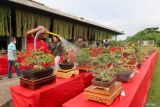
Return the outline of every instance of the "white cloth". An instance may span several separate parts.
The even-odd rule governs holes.
[[[56,56],[54,59],[55,65],[54,69],[55,67],[55,71],[59,69],[60,56]]]

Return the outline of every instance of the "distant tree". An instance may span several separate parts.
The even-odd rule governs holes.
[[[153,28],[147,28],[141,31],[140,31],[134,35],[127,38],[126,41],[138,42],[136,41],[140,40],[154,40],[158,47],[159,45],[160,47],[160,31],[157,30],[160,28],[156,27],[151,27]]]

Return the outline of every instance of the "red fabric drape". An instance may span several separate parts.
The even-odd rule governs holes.
[[[145,107],[145,104],[147,96],[151,81],[154,71],[156,63],[158,56],[158,50],[153,54],[152,54],[146,62],[145,61],[140,69],[139,68],[139,73],[135,74],[135,76],[129,82],[123,83],[123,89],[125,92],[126,96],[118,96],[112,104],[111,106],[108,106],[104,104],[92,101],[89,101],[85,100],[84,95],[84,93],[79,94],[79,95],[65,103],[64,105],[63,103],[63,107]]]
[[[85,87],[89,86],[91,83],[92,78],[93,78],[91,74],[89,73],[80,73],[80,75],[69,79],[62,79],[58,78],[56,79],[56,83],[51,84],[47,85],[44,86],[39,89],[38,89],[34,91],[18,86],[20,85],[10,87],[13,103],[13,107],[61,107],[63,103],[64,103],[70,99],[74,97],[83,91]]]

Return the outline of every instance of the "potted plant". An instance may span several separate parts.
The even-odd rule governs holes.
[[[132,48],[126,47],[128,48],[124,48],[123,51],[123,56],[126,57],[130,55],[133,55],[135,52],[134,48]]]
[[[65,70],[72,69],[74,67],[74,63],[70,61],[69,54],[66,50],[64,53],[64,58],[62,63],[60,64],[59,65],[61,69]]]
[[[102,68],[106,68],[107,66],[106,65],[110,63],[109,60],[110,54],[106,53],[105,54],[99,55],[98,55],[93,59],[92,60],[92,65],[95,66]]]
[[[148,58],[152,52],[153,47],[150,45],[143,45],[139,47],[142,51],[143,49],[143,53],[142,54],[145,59],[149,59]]]
[[[124,66],[120,65],[116,65],[118,66],[114,66],[112,69],[112,73],[113,71],[116,75],[117,80],[122,82],[126,82],[130,80],[131,79],[131,75],[135,74],[134,73],[132,70],[128,69],[127,70]]]
[[[92,81],[92,85],[100,88],[104,88],[111,87],[114,83],[116,80],[116,76],[112,73],[110,72],[110,68],[100,68],[94,67],[94,69],[92,69],[93,75],[95,77]]]
[[[99,55],[95,58],[92,60],[92,63],[93,67],[91,71],[94,77],[95,77],[92,81],[92,85],[96,86],[97,87],[102,87],[106,88],[112,86],[116,80],[116,77],[113,72],[109,72],[111,71],[109,66],[106,66],[111,63],[110,59],[111,55],[108,53],[104,53],[106,54]]]
[[[129,57],[125,58],[124,62],[127,64],[131,65],[135,65],[137,61],[136,62],[136,57],[134,56],[127,56]]]
[[[54,60],[52,55],[50,54],[46,54],[42,51],[34,52],[36,51],[31,51],[30,54],[30,56],[26,57],[24,61],[20,64],[24,65],[24,64],[29,66],[33,66],[33,68],[26,68],[26,69],[22,71],[22,76],[26,78],[34,80],[37,79],[47,76],[51,75],[53,72],[53,67],[51,67],[52,63]]]
[[[142,50],[137,50],[136,56],[137,64],[137,68],[140,68],[142,64],[143,60],[142,54]]]
[[[75,61],[78,65],[78,67],[87,67],[91,66],[90,62],[91,64],[91,60],[89,50],[88,48],[84,48],[80,50],[76,53],[75,57]]]
[[[118,50],[117,50],[113,53],[112,53],[114,57],[120,59],[122,56],[122,52]]]

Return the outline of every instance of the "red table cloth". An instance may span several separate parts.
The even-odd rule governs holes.
[[[80,75],[69,79],[62,79],[58,78],[56,79],[56,83],[51,84],[47,85],[46,85],[35,91],[24,88],[19,85],[14,86],[10,87],[12,98],[13,103],[13,107],[61,107],[63,103],[74,97],[82,92],[84,89],[85,88],[91,84],[92,76],[90,73],[80,73]]]
[[[123,90],[124,90],[126,95],[124,96],[118,96],[114,101],[111,106],[108,106],[104,104],[92,101],[89,101],[85,100],[83,92],[74,98],[70,100],[64,104],[63,103],[63,107],[144,107],[145,105],[146,100],[148,92],[150,85],[151,80],[153,75],[156,63],[158,55],[158,50],[150,56],[149,59],[144,62],[142,66],[139,70],[139,73],[135,74],[135,76],[129,82],[123,83]]]

